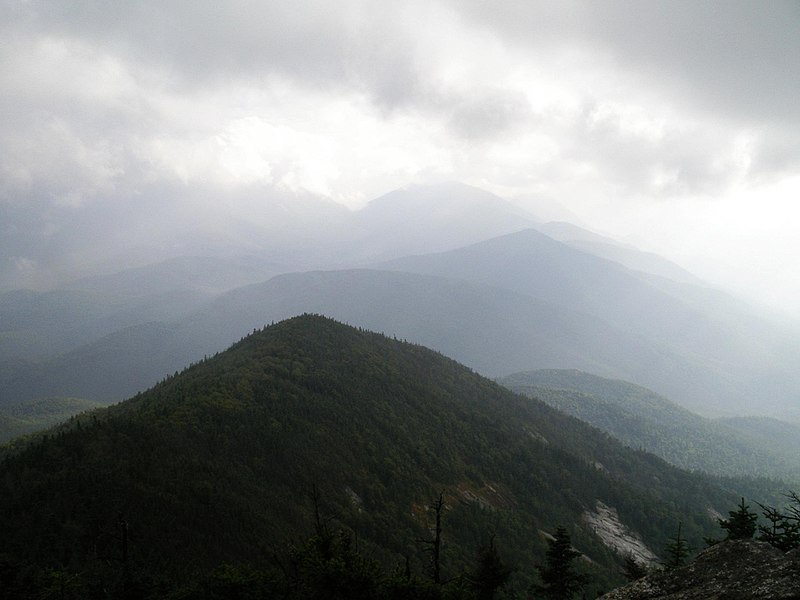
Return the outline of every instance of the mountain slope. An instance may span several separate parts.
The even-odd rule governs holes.
[[[691,370],[685,371],[678,365],[664,364],[652,373],[623,377],[652,388],[701,413],[736,413],[750,405],[754,396],[760,398],[762,410],[775,413],[790,410],[800,386],[795,370],[787,363],[787,347],[775,342],[775,332],[752,319],[752,327],[733,327],[728,319],[717,319],[712,305],[701,308],[698,303],[684,301],[653,283],[652,276],[627,269],[618,264],[569,247],[537,231],[526,230],[447,252],[411,257],[380,263],[380,268],[452,277],[507,289],[595,317],[633,336],[638,336],[680,358]],[[710,301],[710,295],[697,292]]]
[[[412,186],[394,191],[374,200],[358,211],[350,211],[341,206],[310,195],[278,195],[253,202],[252,212],[242,216],[234,248],[226,248],[221,256],[179,256],[109,274],[91,276],[62,284],[59,288],[46,291],[17,290],[0,294],[0,371],[19,361],[37,362],[93,342],[120,329],[157,321],[178,320],[221,292],[265,280],[277,274],[311,268],[342,268],[405,254],[449,249],[533,225],[535,221],[521,210],[493,194],[455,182],[427,186]],[[252,255],[239,256],[245,250]]]
[[[587,230],[567,222],[551,221],[536,227],[539,231],[554,239],[574,248],[620,264],[630,269],[640,271],[679,282],[695,284],[701,284],[700,280],[689,272],[673,262],[653,253],[641,251],[634,247],[622,244],[612,239]]]
[[[477,239],[538,223],[495,195],[457,183],[399,189],[353,213],[337,211],[325,224],[324,234],[289,240],[268,237],[262,251],[278,243],[277,255],[296,265],[349,264],[406,252],[428,252],[467,242],[473,245],[446,252],[398,259],[386,267],[439,278],[430,293],[419,283],[410,285],[376,277],[347,291],[341,273],[327,278],[299,273],[295,292],[287,280],[276,280],[261,299],[252,290],[226,297],[204,310],[219,289],[285,268],[255,260],[182,258],[113,276],[83,280],[73,289],[42,293],[16,292],[0,296],[0,405],[47,396],[77,395],[108,402],[124,398],[205,354],[214,353],[258,326],[305,310],[323,312],[354,323],[432,346],[493,377],[532,368],[576,368],[645,385],[702,414],[746,414],[755,399],[766,414],[796,419],[800,372],[795,368],[798,339],[748,315],[746,308],[713,291],[624,268],[621,264],[567,246],[531,229],[476,243]],[[560,235],[586,237],[586,231],[560,225]],[[316,205],[312,201],[307,211],[286,208],[298,220]],[[447,291],[441,278],[462,280],[461,287],[451,282]],[[379,304],[372,306],[357,296],[361,291]],[[123,349],[130,356],[126,365],[118,356]],[[239,306],[248,295],[254,306]],[[241,310],[227,309],[227,301]]]
[[[592,315],[629,332],[675,344],[687,353],[697,354],[708,345],[707,336],[715,338],[726,334],[716,330],[706,315],[694,310],[677,299],[660,291],[638,277],[636,273],[616,263],[573,249],[535,230],[525,230],[447,252],[402,258],[381,264],[381,268],[437,275],[467,280],[512,290],[560,306]]]
[[[129,530],[126,569],[173,581],[191,579],[223,561],[265,565],[283,543],[312,528],[313,508],[303,497],[315,487],[323,492],[320,509],[356,531],[374,555],[392,563],[404,554],[415,557],[414,569],[421,569],[417,539],[428,536],[425,506],[443,490],[449,507],[445,519],[447,570],[468,562],[477,544],[493,531],[512,561],[522,566],[515,585],[524,590],[545,546],[537,531],[568,523],[575,544],[593,560],[595,576],[613,583],[619,561],[581,520],[599,501],[617,510],[622,522],[658,551],[681,519],[691,540],[715,528],[707,510],[725,511],[736,499],[701,477],[684,473],[649,455],[630,451],[605,435],[534,400],[520,397],[427,349],[351,328],[322,317],[302,316],[267,328],[126,402],[60,429],[0,463],[0,536],[5,554],[21,564],[58,565],[86,573],[120,563],[120,522]]]
[[[728,428],[736,430],[761,447],[774,447],[782,452],[795,457],[800,456],[800,426],[775,419],[764,417],[733,417],[718,419],[719,423]]]
[[[743,475],[776,477],[800,483],[800,463],[796,449],[785,446],[789,432],[798,429],[786,424],[782,427],[784,444],[776,443],[766,435],[745,434],[734,427],[733,423],[742,423],[742,428],[751,421],[745,418],[710,420],[693,413],[647,389],[627,382],[609,379],[574,370],[540,370],[512,374],[497,381],[516,392],[540,399],[552,406],[606,431],[629,446],[651,452],[682,468],[729,476]],[[767,421],[776,425],[781,422]]]
[[[49,398],[40,400],[29,402],[0,409],[0,444],[13,438],[44,429],[65,421],[76,414],[100,407],[98,403],[78,398]]]
[[[183,257],[107,275],[83,279],[65,285],[59,289],[43,292],[20,290],[0,294],[0,361],[38,361],[73,349],[121,329],[149,322],[179,319],[193,312],[216,295],[233,288],[264,280],[286,269],[254,258],[235,258]]]
[[[121,271],[108,275],[80,279],[63,285],[62,289],[93,291],[116,297],[137,297],[166,294],[176,289],[194,290],[200,293],[214,295],[244,285],[261,281],[288,269],[284,266],[267,262],[253,256],[223,258],[204,256],[182,256],[156,263]]]
[[[216,352],[265,323],[280,320],[301,312],[323,313],[346,322],[432,347],[487,375],[496,376],[534,367],[577,368],[619,377],[656,376],[663,372],[693,373],[693,365],[665,349],[621,331],[587,315],[561,308],[511,291],[461,281],[409,273],[363,270],[286,273],[267,282],[232,290],[183,321],[171,323],[152,323],[122,330],[103,339],[34,367],[19,369],[0,380],[0,396],[7,402],[17,402],[44,396],[71,395],[107,402],[120,400],[147,387],[190,362]]]

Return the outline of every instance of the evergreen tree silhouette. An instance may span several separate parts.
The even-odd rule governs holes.
[[[757,531],[757,514],[751,511],[749,506],[745,504],[743,496],[740,503],[736,511],[729,511],[729,519],[717,519],[721,528],[727,531],[726,539],[751,539]]]
[[[488,544],[480,549],[476,566],[474,570],[468,577],[470,585],[475,592],[477,600],[493,600],[497,591],[504,586],[513,570],[503,563],[494,544],[495,537],[493,534]]]
[[[558,526],[553,540],[549,540],[549,547],[546,553],[546,564],[538,568],[542,584],[533,586],[531,591],[551,600],[570,600],[590,581],[586,575],[577,572],[574,565],[574,560],[583,555],[572,547],[569,534],[563,526]]]
[[[667,559],[665,566],[669,569],[676,568],[684,565],[690,552],[689,547],[685,539],[681,536],[682,523],[679,522],[676,535],[668,540],[666,547]]]

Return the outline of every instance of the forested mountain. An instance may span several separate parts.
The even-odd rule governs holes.
[[[800,481],[800,444],[797,440],[798,427],[771,419],[749,419],[743,418],[711,420],[691,412],[648,389],[623,381],[613,380],[574,370],[538,370],[512,374],[497,380],[509,389],[539,399],[560,410],[606,431],[630,447],[651,452],[682,468],[721,475],[769,476],[791,481],[793,486]]]
[[[56,290],[43,292],[21,290],[0,294],[0,363],[23,360],[38,361],[63,353],[124,328],[154,321],[170,321],[186,316],[220,293],[244,285],[261,281],[288,269],[253,258],[225,259],[206,257],[183,257],[143,267],[76,281]]]
[[[800,426],[773,418],[752,416],[748,417],[732,417],[718,419],[720,423],[729,428],[734,429],[746,436],[759,446],[779,449],[782,452],[796,457],[800,455]]]
[[[121,400],[207,354],[212,354],[254,329],[303,311],[323,313],[346,322],[432,347],[489,376],[502,375],[536,366],[552,368],[575,367],[605,374],[656,372],[666,359],[688,373],[694,365],[663,348],[626,333],[592,317],[507,290],[452,279],[408,273],[366,270],[295,273],[278,276],[267,282],[230,291],[183,320],[171,323],[149,323],[115,332],[98,341],[26,369],[20,368],[0,381],[0,397],[11,403],[44,396],[69,395],[107,402]]]
[[[114,342],[103,338],[128,337],[129,328],[151,330],[153,322],[166,324],[180,321],[223,292],[236,287],[264,281],[277,274],[314,268],[339,268],[415,252],[428,252],[453,248],[535,224],[536,220],[506,201],[483,190],[456,183],[409,187],[379,197],[358,211],[350,211],[335,203],[310,195],[268,196],[252,201],[252,213],[230,216],[241,220],[240,237],[228,242],[207,240],[201,231],[184,247],[180,232],[175,232],[169,252],[206,252],[202,255],[180,255],[146,265],[63,283],[51,290],[13,290],[0,293],[0,381],[13,377],[22,382],[31,377],[58,380],[56,371],[88,351],[92,345],[102,347]],[[220,350],[248,331],[233,327],[233,333],[211,348],[194,347],[190,353],[166,357],[166,371],[155,371],[159,376],[200,357],[204,352]],[[39,396],[41,386],[35,386],[36,394],[4,395],[0,383],[0,404]],[[116,258],[120,264],[141,262],[144,258],[135,253]],[[95,269],[113,271],[106,256],[99,256]],[[66,389],[45,385],[54,395],[67,395]],[[143,377],[137,390],[156,380]],[[145,252],[165,252],[156,245]],[[113,246],[117,253],[124,244],[123,240]]]
[[[107,403],[125,398],[189,363],[219,350],[261,325],[305,311],[325,313],[350,323],[425,344],[491,377],[532,369],[573,368],[642,384],[703,415],[746,415],[757,397],[761,413],[795,419],[800,413],[795,405],[800,375],[795,366],[799,334],[779,330],[727,295],[695,284],[676,266],[567,224],[541,224],[498,197],[478,189],[454,183],[435,186],[411,186],[374,200],[358,212],[334,211],[324,226],[317,218],[297,239],[268,235],[259,251],[255,233],[246,246],[256,253],[244,258],[184,257],[107,276],[84,279],[50,292],[15,291],[0,295],[0,406],[47,397],[77,396]],[[396,273],[348,270],[287,273],[267,282],[271,274],[315,266],[350,265],[405,252],[427,253],[380,263]],[[311,197],[305,213],[302,202],[276,223],[302,221],[317,203]],[[576,242],[614,246],[618,262],[601,257],[598,249],[569,247]],[[493,235],[532,225],[568,242],[563,243],[529,228],[486,240]],[[672,269],[675,281],[652,273],[668,274]],[[431,254],[461,244],[471,245]]]
[[[0,408],[0,443],[25,434],[41,430],[68,420],[71,416],[100,407],[100,403],[76,398],[47,398]]]
[[[314,531],[314,504],[308,499],[316,488],[316,508],[332,527],[343,527],[357,534],[358,544],[386,565],[402,564],[406,555],[414,577],[427,577],[427,546],[417,540],[429,539],[432,516],[428,508],[443,491],[443,581],[473,562],[477,547],[493,536],[505,562],[516,567],[510,587],[526,590],[547,543],[539,533],[566,524],[575,546],[592,560],[584,567],[602,587],[617,583],[621,558],[603,544],[584,519],[602,504],[616,512],[621,523],[658,554],[681,520],[686,537],[696,543],[717,526],[710,514],[727,510],[739,497],[700,476],[685,473],[648,454],[627,449],[608,436],[535,400],[518,396],[434,351],[307,314],[254,333],[224,352],[191,367],[126,402],[72,421],[6,456],[0,465],[0,541],[7,579],[16,585],[56,567],[54,582],[70,582],[69,590],[105,589],[122,576],[137,583],[141,598],[181,586],[186,594],[222,562],[246,565],[281,578],[279,565],[288,565],[287,545]]]
[[[510,290],[594,317],[663,351],[650,372],[619,371],[602,374],[630,380],[654,389],[703,414],[735,413],[746,410],[754,396],[761,398],[760,411],[774,413],[794,411],[794,400],[800,382],[791,362],[796,355],[777,330],[752,317],[744,324],[732,322],[729,304],[721,304],[724,313],[719,317],[714,309],[713,295],[684,283],[665,282],[655,283],[652,276],[628,269],[617,263],[577,250],[533,230],[525,230],[447,252],[405,258],[381,263],[380,268],[439,275],[467,280]],[[687,302],[676,291],[676,286],[686,289]]]

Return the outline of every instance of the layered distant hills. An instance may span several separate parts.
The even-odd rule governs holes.
[[[318,223],[280,252],[272,248],[288,235],[265,238],[264,254],[222,258],[182,258],[112,275],[81,280],[48,292],[14,291],[0,296],[0,406],[48,397],[73,396],[108,403],[121,400],[194,361],[217,352],[257,327],[309,310],[357,325],[430,346],[491,377],[544,368],[575,369],[641,384],[703,415],[740,416],[754,414],[797,419],[800,376],[796,367],[800,334],[774,325],[734,299],[704,285],[677,265],[566,223],[542,223],[498,197],[458,183],[399,190],[375,200],[359,212],[330,214],[327,229]],[[286,222],[304,221],[302,211]],[[254,251],[254,238],[248,238],[247,249]]]
[[[652,276],[628,269],[617,263],[577,250],[534,230],[526,230],[448,252],[404,258],[385,263],[382,268],[452,277],[518,292],[558,307],[586,315],[610,327],[606,343],[617,348],[627,363],[612,359],[612,369],[584,369],[635,381],[659,391],[687,406],[703,412],[740,412],[752,405],[754,398],[768,393],[771,407],[788,410],[792,401],[792,393],[775,394],[775,383],[793,388],[798,384],[789,341],[780,342],[780,331],[756,317],[716,299],[713,293],[686,283],[654,282]]]
[[[606,431],[630,447],[651,452],[684,469],[731,476],[767,476],[786,481],[794,488],[800,481],[800,427],[770,418],[746,418],[706,419],[643,387],[622,381],[603,378],[576,370],[540,370],[517,373],[501,378],[499,382],[515,391],[543,401],[560,410]]]
[[[568,223],[544,223],[492,194],[457,184],[399,189],[355,212],[309,203],[269,208],[270,226],[224,243],[224,252],[184,255],[107,275],[86,277],[46,291],[12,290],[0,294],[0,441],[17,438],[0,450],[0,572],[16,589],[80,597],[120,588],[130,597],[214,597],[213,589],[287,591],[289,567],[330,524],[345,563],[364,553],[406,583],[427,578],[432,506],[441,493],[446,506],[446,571],[462,583],[481,548],[494,538],[514,573],[510,585],[516,594],[527,590],[554,527],[566,524],[597,590],[619,583],[619,567],[627,554],[654,561],[681,521],[684,534],[696,545],[741,498],[770,502],[800,479],[798,420],[800,336],[665,260]],[[77,414],[70,422],[37,435],[33,432]],[[779,477],[790,483],[744,479],[745,475]],[[199,235],[197,248],[216,247]],[[519,395],[484,377],[496,378]]]
[[[593,577],[594,590],[619,583],[619,568],[629,547],[659,555],[681,520],[685,537],[695,542],[717,530],[713,516],[735,506],[738,490],[724,490],[708,479],[679,470],[649,454],[631,450],[603,433],[540,402],[513,393],[434,351],[307,314],[257,331],[225,351],[191,367],[123,403],[76,419],[8,453],[0,465],[0,534],[7,580],[20,585],[33,573],[54,573],[75,594],[122,579],[136,582],[141,597],[198,586],[223,564],[246,566],[250,571],[227,567],[227,573],[272,573],[266,580],[283,582],[291,552],[323,517],[327,527],[343,528],[357,537],[360,549],[391,569],[407,560],[413,577],[429,578],[427,544],[433,515],[429,508],[441,493],[444,500],[442,564],[446,581],[471,566],[479,547],[493,536],[505,562],[515,567],[511,590],[526,591],[546,548],[545,533],[564,523],[575,545],[591,559],[583,568]]]
[[[18,404],[0,409],[0,443],[62,423],[74,415],[92,410],[101,406],[99,403],[77,398],[47,398]]]

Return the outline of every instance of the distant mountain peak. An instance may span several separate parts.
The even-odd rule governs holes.
[[[356,232],[355,238],[361,253],[368,262],[407,255],[449,250],[522,229],[537,226],[539,222],[523,209],[490,192],[458,182],[445,182],[436,184],[410,186],[394,190],[374,199],[360,210],[353,213],[352,223]]]
[[[457,214],[478,209],[495,211],[494,220],[508,215],[512,215],[530,225],[539,224],[534,216],[523,209],[499,196],[480,188],[456,181],[447,181],[433,184],[415,184],[396,189],[374,199],[365,206],[361,212],[418,210],[439,211],[446,210],[453,214]]]

